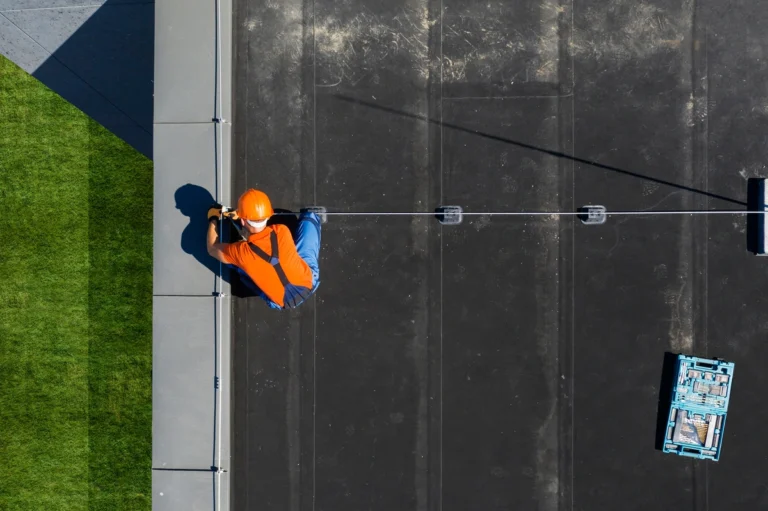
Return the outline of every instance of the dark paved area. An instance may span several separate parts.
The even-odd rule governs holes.
[[[298,311],[276,314],[255,298],[235,302],[234,509],[322,510],[491,509],[593,510],[600,509],[761,509],[768,506],[768,441],[760,432],[768,417],[760,389],[768,382],[760,362],[768,358],[765,260],[747,253],[744,217],[659,216],[613,217],[604,226],[586,227],[569,217],[466,217],[462,226],[442,227],[429,216],[367,217],[333,216],[323,230],[320,291]],[[439,204],[460,204],[468,211],[572,210],[583,204],[603,204],[610,210],[728,209],[745,207],[747,178],[766,176],[768,115],[767,11],[757,2],[587,0],[583,2],[432,0],[412,1],[242,0],[236,11],[235,195],[251,185],[265,189],[278,207],[293,209],[316,202],[334,211],[431,211]],[[720,357],[737,362],[735,389],[720,463],[698,462],[659,453],[654,446],[663,361],[667,352]]]

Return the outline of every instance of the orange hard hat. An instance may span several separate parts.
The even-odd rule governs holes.
[[[274,213],[271,203],[268,197],[264,192],[254,189],[249,189],[242,194],[238,200],[237,215],[245,220],[258,221],[265,220],[273,215]]]

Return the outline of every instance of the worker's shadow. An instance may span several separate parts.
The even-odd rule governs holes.
[[[219,262],[208,254],[207,249],[206,236],[208,225],[206,216],[207,208],[216,201],[209,191],[199,185],[187,184],[177,189],[175,194],[176,208],[185,216],[189,218],[189,222],[181,234],[181,247],[184,252],[192,256],[202,265],[209,269],[213,275],[218,275],[220,268]],[[223,276],[224,280],[231,283],[231,276],[236,272],[224,271]],[[233,240],[227,231],[223,236],[223,241],[228,242]]]
[[[673,388],[675,383],[678,354],[669,352],[665,352],[662,364],[661,378],[658,397],[656,434],[655,443],[656,449],[661,451],[665,442],[668,428],[668,420]]]

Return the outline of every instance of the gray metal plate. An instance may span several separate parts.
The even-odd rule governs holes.
[[[233,0],[220,0],[221,15],[220,20],[221,48],[221,84],[220,88],[222,96],[222,108],[221,117],[226,120],[231,122],[233,117],[232,110],[232,93],[233,86],[232,82],[233,66],[232,7]]]
[[[210,295],[214,291],[215,277],[219,270],[219,263],[207,254],[206,243],[207,222],[206,217],[207,207],[214,202],[216,193],[215,141],[213,124],[161,124],[155,126],[155,166],[154,191],[155,195],[154,224],[154,295]]]
[[[152,511],[202,511],[225,510],[229,509],[228,491],[221,492],[220,500],[217,501],[216,486],[220,485],[224,488],[228,487],[229,476],[226,472],[218,476],[213,472],[188,472],[166,471],[154,471],[152,481]]]
[[[223,205],[236,206],[238,196],[232,197],[231,177],[232,173],[231,157],[232,145],[232,124],[221,123],[217,125],[217,129],[221,130],[222,151],[219,160],[222,170],[223,186],[220,190],[220,200]]]
[[[221,321],[222,343],[220,352],[221,360],[217,362],[215,370],[219,381],[219,393],[217,399],[221,399],[220,416],[220,422],[217,427],[222,433],[217,439],[220,456],[216,461],[218,465],[225,470],[230,471],[231,467],[231,406],[233,382],[232,376],[231,335],[232,304],[230,297],[225,297],[222,301],[222,309],[213,316],[215,322]],[[223,289],[225,293],[229,294],[229,285],[225,284]]]
[[[153,297],[153,468],[207,469],[214,465],[215,419],[215,396],[214,380],[216,359],[215,340],[215,298],[191,297]]]
[[[154,116],[155,122],[208,122],[214,117],[215,77],[215,12],[212,1],[204,0],[166,0],[156,5],[155,34],[157,51],[155,57],[155,107]]]

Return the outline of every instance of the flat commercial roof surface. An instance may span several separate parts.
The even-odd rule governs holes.
[[[768,407],[765,402],[768,316],[768,261],[747,252],[745,216],[653,215],[654,210],[746,209],[747,178],[766,177],[768,114],[768,11],[760,0],[561,1],[373,0],[243,0],[235,5],[235,93],[233,198],[249,186],[266,190],[276,207],[293,210],[316,203],[334,212],[431,212],[440,204],[461,205],[466,212],[569,211],[590,203],[616,210],[648,211],[647,215],[610,217],[603,226],[585,226],[573,217],[466,216],[460,226],[442,226],[431,216],[331,216],[322,229],[321,286],[313,300],[292,312],[273,312],[258,298],[234,299],[232,499],[235,510],[476,510],[768,509]],[[737,363],[721,461],[715,464],[660,453],[655,444],[663,365],[668,352],[722,358]]]

